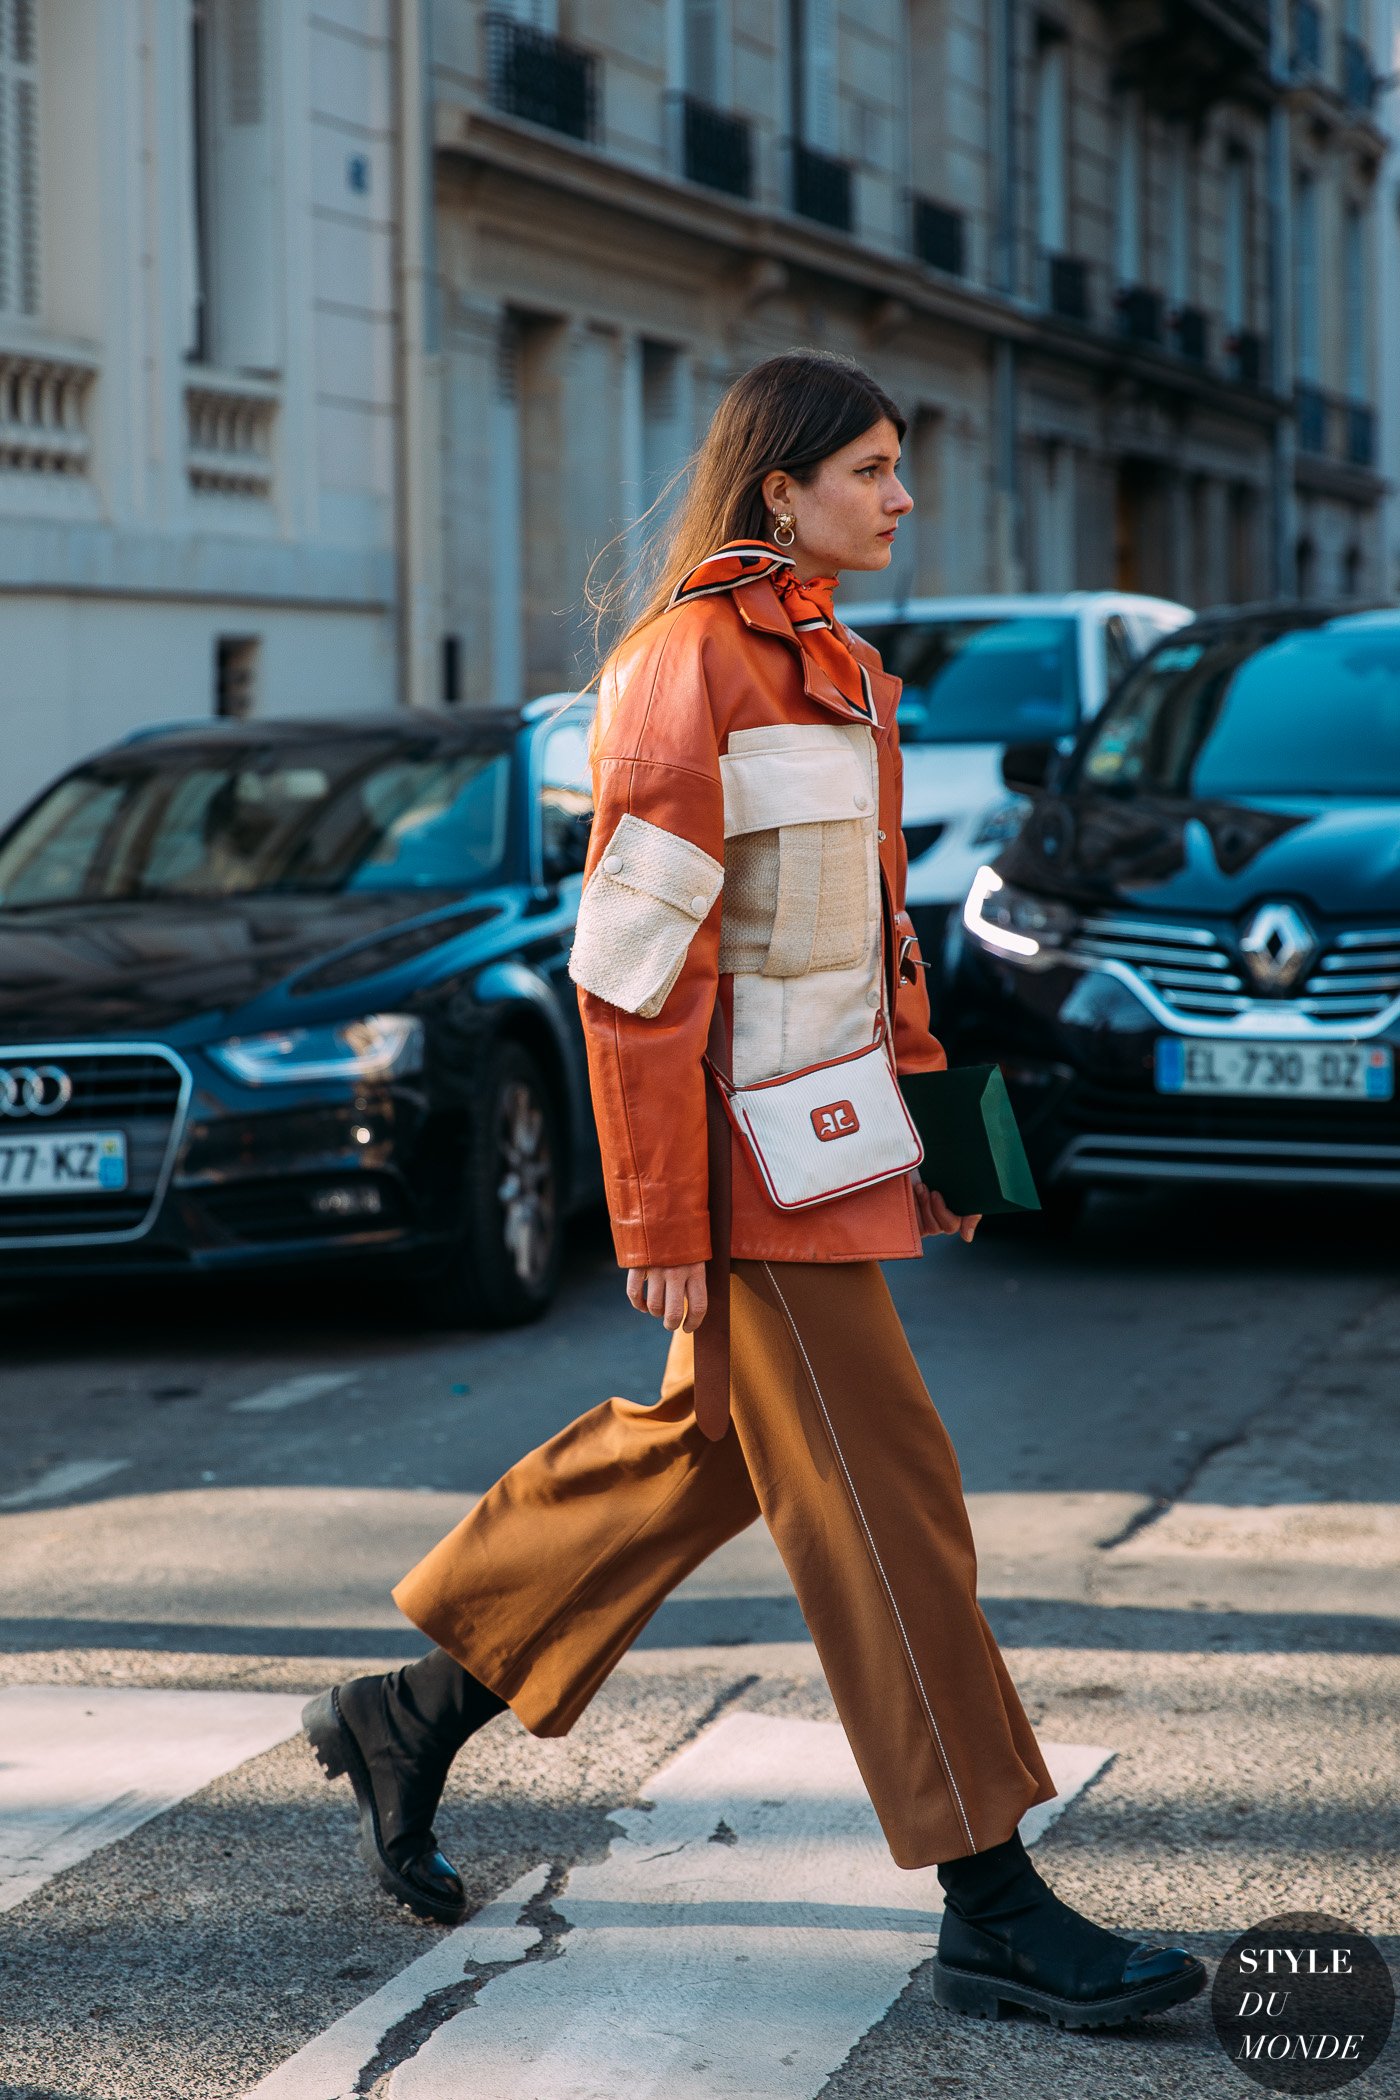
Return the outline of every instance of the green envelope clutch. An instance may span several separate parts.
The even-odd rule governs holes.
[[[1002,1074],[997,1065],[981,1065],[899,1076],[899,1084],[925,1151],[919,1172],[924,1182],[939,1192],[955,1215],[1039,1211],[1040,1203]]]

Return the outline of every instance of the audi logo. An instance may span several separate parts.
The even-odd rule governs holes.
[[[11,1118],[55,1116],[67,1106],[73,1096],[73,1082],[67,1072],[52,1063],[35,1066],[0,1067],[0,1116]]]

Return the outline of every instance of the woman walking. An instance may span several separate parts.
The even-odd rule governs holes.
[[[400,1609],[439,1645],[419,1663],[337,1685],[307,1706],[306,1729],[325,1769],[355,1784],[365,1857],[383,1886],[420,1914],[452,1922],[464,1893],[431,1828],[450,1762],[471,1734],[508,1705],[533,1734],[564,1735],[673,1586],[761,1514],[788,1570],[850,1744],[896,1862],[936,1867],[946,1896],[936,1972],[940,2003],[993,2016],[1010,1999],[1071,2025],[1105,2025],[1191,1997],[1206,1973],[1182,1948],[1142,1945],[1097,1926],[1054,1896],[1022,1847],[1018,1819],[1057,1792],[976,1595],[976,1562],[957,1458],[912,1356],[878,1264],[918,1255],[928,1234],[975,1235],[915,1174],[901,1171],[796,1208],[781,1208],[719,1111],[706,1060],[739,1089],[865,1050],[884,1033],[902,1073],[941,1069],[905,899],[896,682],[833,611],[839,573],[885,569],[910,500],[896,473],[905,424],[892,400],[854,364],[813,352],[772,357],[740,378],[717,408],[641,613],[603,667],[592,753],[596,810],[573,953],[615,1247],[632,1305],[660,1319],[673,1337],[657,1404],[608,1399],[519,1461],[394,1590]],[[855,1128],[851,1101],[834,1101],[827,1127],[818,1138]]]

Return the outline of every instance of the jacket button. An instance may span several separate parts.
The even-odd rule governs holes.
[[[608,855],[604,860],[602,864],[605,872],[612,875],[620,874],[623,868],[623,861],[621,857],[616,855]]]
[[[871,989],[866,996],[866,1003],[872,1009],[877,1008],[880,1004],[880,994],[878,990]]]
[[[887,832],[883,829],[879,829],[877,833],[878,840],[881,842],[885,842],[887,838]]]
[[[855,796],[854,806],[858,812],[865,813],[871,809],[871,803],[869,797],[864,795]]]
[[[706,914],[709,908],[706,898],[701,895],[696,895],[690,900],[692,913],[698,916],[702,916]]]

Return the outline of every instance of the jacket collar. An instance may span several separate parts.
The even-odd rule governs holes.
[[[781,601],[765,576],[745,583],[730,593],[744,625],[753,631],[773,635],[787,642],[797,653],[801,667],[805,696],[847,720],[858,719],[839,690],[806,651]],[[853,653],[864,668],[875,712],[874,733],[879,742],[888,736],[898,703],[902,683],[866,660],[875,652],[856,636]]]

